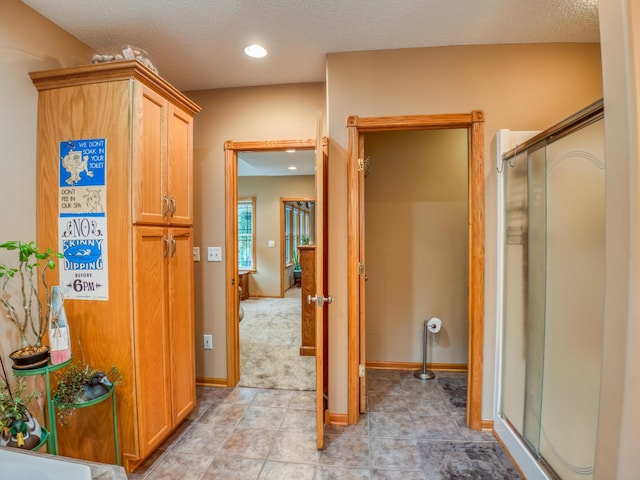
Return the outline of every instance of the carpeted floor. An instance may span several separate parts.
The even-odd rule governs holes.
[[[298,355],[301,342],[300,297],[300,288],[289,289],[285,298],[271,298],[249,299],[241,302],[245,315],[240,324],[240,367],[241,372],[239,386],[261,388],[299,390],[315,390],[315,358]]]

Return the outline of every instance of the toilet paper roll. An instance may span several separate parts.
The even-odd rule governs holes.
[[[428,329],[431,333],[438,333],[441,329],[442,325],[442,321],[438,318],[437,317],[433,317],[428,321],[427,325]]]

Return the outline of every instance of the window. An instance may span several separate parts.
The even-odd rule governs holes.
[[[239,270],[255,270],[255,203],[255,197],[249,198],[242,198],[238,200],[238,266]]]
[[[290,264],[293,260],[293,254],[291,241],[292,237],[291,232],[291,228],[292,206],[289,204],[285,204],[285,231],[284,235],[285,255],[285,264]]]
[[[288,266],[293,263],[293,257],[298,245],[309,243],[310,233],[310,210],[313,209],[313,202],[290,201],[285,203],[284,211],[285,215],[284,222],[284,228],[285,262]]]

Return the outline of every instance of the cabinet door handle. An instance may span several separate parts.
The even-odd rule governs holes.
[[[162,216],[163,218],[166,217],[169,211],[170,206],[169,202],[169,198],[165,195],[163,197],[163,207]]]
[[[170,212],[170,216],[173,217],[176,211],[176,202],[175,198],[171,195],[170,200],[171,207]]]
[[[163,256],[166,258],[168,256],[169,250],[169,240],[165,235],[163,238],[164,245],[164,249]]]
[[[177,242],[174,236],[172,234],[171,239],[171,257],[175,256],[175,255],[177,248]]]

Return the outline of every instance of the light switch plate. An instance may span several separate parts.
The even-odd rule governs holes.
[[[193,261],[195,262],[199,262],[200,260],[200,248],[198,247],[193,247]]]

